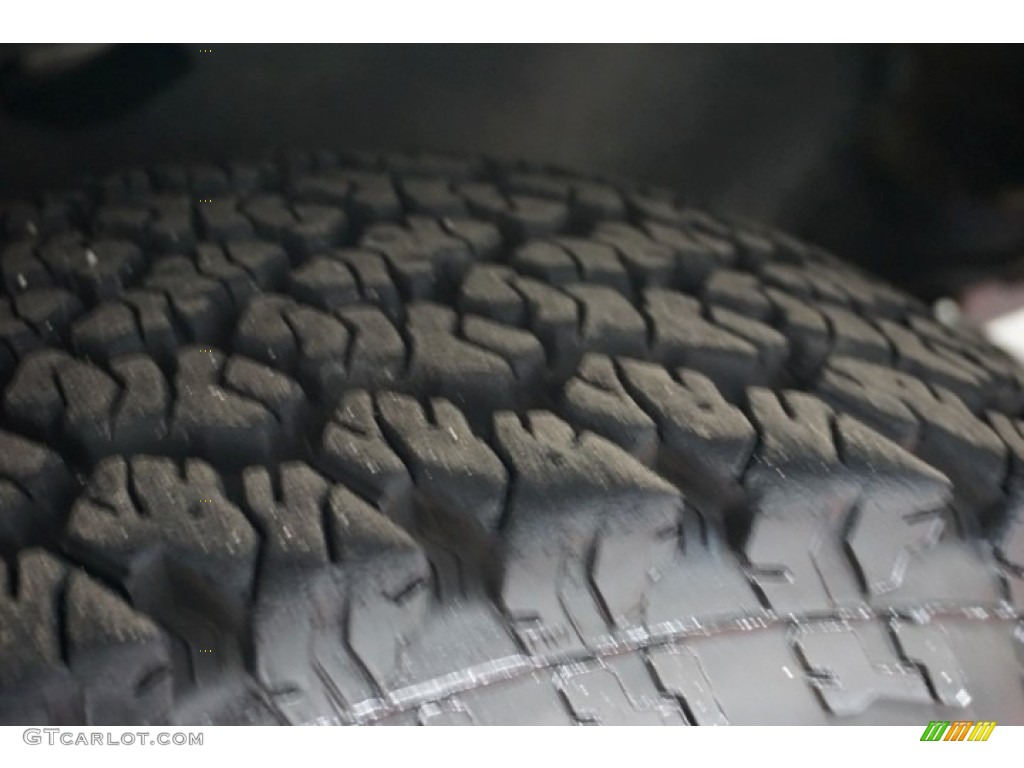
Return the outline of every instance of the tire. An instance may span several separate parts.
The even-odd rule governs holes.
[[[1024,378],[1018,366],[970,329],[937,324],[919,302],[786,235],[691,209],[671,193],[531,166],[414,155],[339,155],[323,151],[250,164],[132,171],[3,208],[0,317],[0,722],[26,724],[921,724],[936,719],[1024,723]]]

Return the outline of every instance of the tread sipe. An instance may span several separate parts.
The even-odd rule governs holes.
[[[863,724],[975,719],[1024,724],[1024,372],[971,329],[940,324],[916,301],[791,236],[691,209],[672,193],[534,166],[431,156],[315,152],[250,163],[132,170],[0,210],[0,722],[32,724]]]

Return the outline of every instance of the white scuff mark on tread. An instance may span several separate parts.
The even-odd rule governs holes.
[[[92,249],[86,249],[85,256],[86,262],[89,267],[94,268],[98,265],[99,261],[97,256]]]
[[[933,308],[933,315],[937,321],[947,326],[954,326],[960,322],[961,318],[961,311],[958,303],[953,299],[946,296],[935,301]]]
[[[28,287],[28,282],[23,273],[18,273],[16,280],[17,284],[20,289],[24,289]]]

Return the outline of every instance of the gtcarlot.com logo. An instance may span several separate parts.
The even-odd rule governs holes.
[[[920,740],[925,741],[987,741],[996,725],[995,721],[937,721],[930,721]]]
[[[30,745],[103,746],[202,746],[204,734],[178,731],[172,732],[127,731],[119,733],[92,731],[80,731],[57,728],[28,728],[23,733],[23,741]]]

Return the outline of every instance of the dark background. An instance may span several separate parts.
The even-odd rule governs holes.
[[[674,187],[702,205],[792,229],[925,295],[956,291],[959,284],[1012,266],[1024,231],[1012,200],[1020,163],[1021,56],[1014,47],[746,46],[413,46],[227,45],[200,43],[177,46],[128,46],[48,50],[33,46],[0,46],[0,198],[70,183],[82,174],[135,165],[259,155],[282,147],[433,150],[524,158]]]

